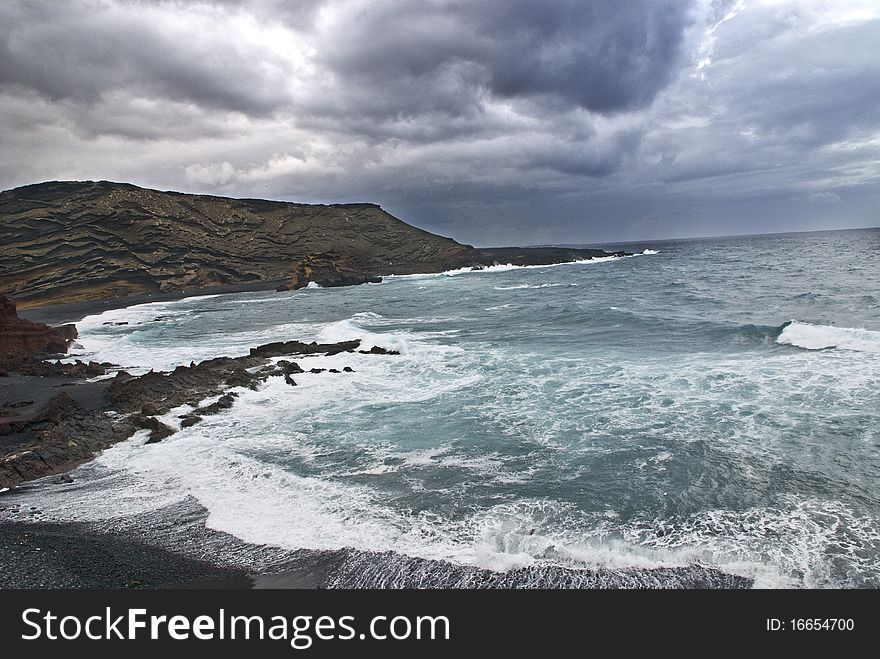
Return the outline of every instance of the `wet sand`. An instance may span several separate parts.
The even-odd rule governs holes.
[[[127,537],[92,532],[83,525],[73,523],[1,522],[0,527],[0,553],[3,557],[3,568],[0,572],[0,588],[250,588],[253,582],[245,570],[218,566],[207,561],[192,559],[171,551],[147,545]]]
[[[739,589],[752,587],[752,580],[700,566],[649,569],[593,570],[570,569],[554,566],[534,566],[502,572],[407,556],[393,552],[367,552],[350,549],[330,550],[288,550],[268,545],[254,545],[207,527],[208,512],[192,498],[149,512],[87,524],[58,521],[31,506],[28,489],[98,487],[74,471],[74,483],[61,482],[58,477],[49,477],[0,496],[0,555],[4,556],[4,569],[0,571],[0,588],[255,588],[259,589],[498,588],[604,589],[609,588]]]

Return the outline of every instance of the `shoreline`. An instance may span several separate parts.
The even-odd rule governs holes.
[[[4,400],[0,412],[0,488],[11,487],[49,475],[62,473],[93,458],[107,448],[132,437],[141,430],[148,431],[145,444],[157,443],[183,429],[231,407],[239,395],[237,388],[256,389],[270,378],[283,378],[287,386],[298,386],[292,376],[306,371],[288,359],[272,360],[279,357],[305,357],[318,354],[335,355],[343,353],[396,356],[399,352],[375,346],[368,350],[360,349],[360,339],[326,344],[304,343],[296,340],[270,343],[252,347],[248,354],[235,357],[220,357],[178,366],[170,371],[152,371],[135,376],[110,363],[48,364],[35,358],[7,361],[2,372]],[[189,410],[169,424],[159,418],[180,408]],[[89,384],[84,378],[90,375],[103,376],[114,370],[115,375]],[[329,369],[330,374],[354,373],[349,365],[341,369]],[[63,375],[61,379],[45,379],[44,367],[50,369],[49,375]],[[313,369],[311,373],[323,373],[328,369]],[[215,402],[205,403],[214,396]]]
[[[4,557],[4,573],[0,580],[0,589],[158,588],[229,589],[252,588],[253,581],[247,571],[216,565],[208,561],[190,558],[171,551],[146,545],[125,537],[91,532],[77,523],[0,522],[0,550]]]
[[[274,291],[286,280],[273,280],[252,284],[229,285],[165,293],[152,293],[101,300],[80,301],[36,306],[19,305],[19,313],[26,319],[51,325],[80,322],[85,317],[99,314],[106,311],[144,304],[175,301],[193,297],[252,292]]]
[[[53,325],[79,322],[85,317],[112,310],[144,304],[174,301],[201,296],[270,291],[279,293],[278,287],[287,283],[288,279],[275,279],[254,283],[217,286],[163,293],[145,293],[102,300],[89,300],[50,304],[36,304],[32,306],[27,302],[18,305],[19,313],[28,320]],[[442,276],[446,273],[463,274],[469,272],[491,272],[501,268],[526,268],[530,269],[601,262],[642,255],[642,253],[606,252],[602,255],[594,255],[589,258],[577,260],[550,261],[546,263],[532,264],[497,263],[493,265],[471,266],[443,270],[407,273],[383,273],[381,277],[390,279],[412,277]],[[339,286],[321,286],[328,288],[356,286],[362,283]],[[494,250],[508,250],[508,248],[490,248]],[[532,250],[539,250],[545,248],[526,248]]]
[[[519,588],[752,588],[752,580],[703,566],[606,569],[571,568],[554,565],[537,565],[503,572],[434,560],[416,558],[389,551],[379,553],[346,548],[331,550],[291,550],[250,543],[207,527],[208,511],[192,499],[176,506],[126,518],[87,523],[67,520],[48,520],[27,504],[11,514],[8,502],[29,499],[29,493],[43,487],[101,487],[77,476],[76,465],[70,465],[62,471],[0,493],[0,549],[7,558],[5,574],[0,574],[0,588]],[[172,294],[135,296],[104,301],[69,303],[25,310],[29,317],[49,322],[86,317],[106,310],[206,295],[274,290],[274,281],[258,286],[219,287]],[[28,397],[41,398],[33,406],[37,407],[52,395],[52,388],[63,387],[76,398],[101,396],[109,381],[89,383],[82,379],[14,376],[6,385],[28,387]],[[76,476],[76,481],[60,480],[60,474]]]
[[[390,551],[378,552],[345,548],[329,550],[291,550],[269,545],[257,545],[207,527],[208,511],[192,498],[145,513],[98,522],[42,521],[10,518],[14,515],[33,517],[31,510],[11,514],[9,500],[28,495],[25,487],[12,497],[0,495],[0,548],[5,558],[5,569],[0,572],[0,589],[25,588],[61,589],[80,588],[367,589],[484,589],[489,588],[550,589],[748,589],[754,586],[753,580],[701,565],[650,568],[586,569],[547,565],[534,565],[502,572],[439,560],[422,559]],[[35,488],[53,485],[45,479],[30,486]]]
[[[205,524],[208,512],[192,500],[140,514],[96,522],[44,519],[42,511],[30,510],[31,506],[17,503],[21,498],[27,503],[29,493],[47,487],[90,487],[78,475],[72,483],[61,482],[57,477],[47,477],[0,495],[0,549],[5,559],[4,570],[0,571],[0,588],[223,588],[248,589],[254,586],[254,576],[260,563],[270,565],[288,558],[283,552],[272,552],[275,561],[269,559],[265,548],[245,543],[227,534],[209,529]]]

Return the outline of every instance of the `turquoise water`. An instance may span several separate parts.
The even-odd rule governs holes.
[[[88,318],[80,325],[83,354],[136,369],[166,368],[217,355],[245,354],[250,346],[282,339],[354,339],[402,351],[400,356],[344,355],[300,359],[302,367],[354,367],[355,374],[302,374],[295,388],[274,377],[259,392],[243,391],[233,409],[148,447],[138,438],[108,451],[96,463],[107,488],[120,488],[113,512],[95,494],[57,502],[70,518],[106,517],[192,495],[210,510],[209,524],[250,541],[292,548],[385,550],[500,570],[542,563],[577,568],[706,565],[754,578],[759,586],[880,586],[880,229],[624,245],[646,254],[604,262],[391,278],[380,284],[348,288],[215,296],[133,307]]]

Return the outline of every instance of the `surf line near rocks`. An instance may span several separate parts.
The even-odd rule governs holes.
[[[185,428],[197,424],[206,416],[216,414],[231,407],[238,395],[236,388],[256,389],[269,378],[282,377],[289,386],[297,386],[294,376],[307,372],[298,364],[283,357],[351,353],[375,355],[400,355],[398,351],[375,346],[363,351],[360,338],[334,343],[290,341],[265,344],[251,349],[248,355],[237,357],[219,357],[176,368],[169,372],[151,371],[138,377],[121,370],[102,384],[103,395],[97,404],[85,405],[77,399],[75,381],[69,392],[60,391],[38,407],[31,401],[12,401],[8,418],[5,411],[0,433],[19,438],[0,459],[0,488],[10,488],[26,481],[67,471],[89,460],[102,450],[131,437],[139,430],[147,431],[146,444],[158,443],[179,430],[158,418],[184,405],[190,410],[179,416],[179,428]],[[77,364],[48,365],[34,357],[22,358],[16,354],[15,360],[2,360],[10,370],[6,377],[39,378],[45,373],[65,375],[76,372]],[[309,374],[344,374],[355,372],[351,366],[340,369],[309,369]],[[95,373],[104,373],[112,364],[95,364]],[[213,397],[217,400],[203,404]]]

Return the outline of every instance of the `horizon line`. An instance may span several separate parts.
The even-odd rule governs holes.
[[[199,192],[184,192],[180,190],[155,188],[125,181],[116,181],[108,179],[51,179],[38,182],[20,185],[0,190],[0,192],[11,192],[22,188],[55,183],[68,184],[79,184],[90,183],[94,184],[107,183],[114,185],[124,185],[157,192],[238,200],[239,201],[265,201],[277,203],[286,203],[294,205],[323,206],[369,205],[378,207],[397,219],[418,229],[460,242],[455,238],[438,233],[391,214],[381,203],[371,202],[302,202],[262,197],[245,197]],[[544,243],[515,246],[524,248],[541,247],[573,247],[619,245],[642,243],[651,241],[660,242],[669,242],[676,241],[783,235],[806,233],[818,233],[839,231],[870,230],[880,229],[880,225],[865,227],[847,227],[831,229],[810,229],[787,231],[748,233],[718,234],[605,241],[600,242],[556,243]],[[498,245],[471,245],[479,249],[493,247],[498,247]]]
[[[595,242],[561,243],[545,243],[522,245],[517,246],[524,248],[557,247],[572,248],[594,246],[623,245],[653,242],[664,242],[734,238],[789,235],[809,233],[826,233],[842,231],[861,231],[880,230],[880,225],[863,227],[847,227],[831,229],[812,229],[785,231],[729,234],[719,234],[657,238],[651,238]],[[495,245],[474,245],[478,249],[493,247]]]

